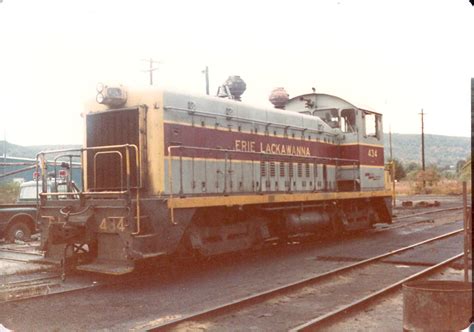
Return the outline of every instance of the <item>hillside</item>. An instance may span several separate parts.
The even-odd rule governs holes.
[[[468,137],[459,137],[425,134],[425,156],[427,165],[434,163],[440,167],[455,165],[460,160],[464,160],[471,154],[471,139]],[[412,134],[394,134],[392,136],[392,145],[393,157],[401,161],[405,164],[412,162],[421,164],[421,139],[420,135]],[[72,148],[77,148],[81,145],[49,145],[23,146],[7,143],[7,154],[11,156],[29,158],[34,158],[39,151]],[[389,136],[385,133],[385,159],[388,160],[389,156]],[[0,141],[0,156],[3,155],[3,141]]]
[[[81,148],[81,145],[43,145],[23,146],[17,145],[7,142],[6,147],[7,155],[10,156],[24,158],[35,158],[37,153],[41,151],[50,150]],[[0,156],[4,156],[4,141],[0,141]]]
[[[439,135],[425,134],[425,161],[426,165],[435,164],[440,167],[456,165],[457,161],[466,159],[471,153],[471,138],[467,137],[445,136]],[[403,162],[405,165],[411,162],[421,164],[421,135],[415,134],[394,134],[392,136],[392,145],[393,157]],[[384,134],[385,146],[385,160],[388,160],[390,156],[389,143],[389,134]]]

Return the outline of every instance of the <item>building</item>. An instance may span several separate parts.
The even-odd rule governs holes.
[[[20,182],[29,181],[34,179],[34,172],[37,170],[31,166],[34,166],[36,162],[36,159],[1,155],[0,158],[0,184],[7,183],[11,181],[15,181]],[[81,164],[73,161],[73,166],[70,172],[72,179],[80,189],[82,185]],[[51,167],[51,171],[54,171],[53,165],[55,161],[50,162]],[[27,168],[32,167],[24,172],[20,170]],[[60,167],[58,165],[57,170],[59,171]],[[10,174],[11,175],[2,176],[6,174]]]

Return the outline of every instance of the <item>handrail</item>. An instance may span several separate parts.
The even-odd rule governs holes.
[[[316,160],[323,161],[335,161],[337,166],[342,162],[352,163],[351,164],[354,170],[359,167],[358,165],[359,161],[355,159],[335,158],[326,157],[290,155],[288,154],[277,154],[262,152],[241,151],[226,149],[208,148],[188,146],[178,145],[173,145],[167,147],[168,153],[168,172],[167,170],[169,190],[168,199],[171,200],[174,198],[173,187],[173,182],[172,163],[173,157],[177,155],[173,151],[178,149],[181,150],[187,149],[192,150],[196,150],[212,152],[212,151],[222,153],[224,154],[224,190],[223,194],[227,196],[227,163],[229,159],[229,154],[249,154],[255,156],[267,157],[270,156],[278,158],[278,157],[286,159],[290,157],[305,160],[312,161],[314,165]],[[179,155],[180,169],[180,184],[179,195],[183,197],[183,186],[182,154]],[[173,225],[177,224],[174,218],[174,207],[170,206],[170,218]],[[255,192],[263,193],[262,173],[260,171],[260,184],[259,189]],[[291,184],[293,177],[289,171],[290,181],[289,187],[291,192]],[[256,158],[251,157],[252,166]],[[353,176],[356,177],[356,173],[355,170]]]
[[[277,123],[270,122],[261,120],[244,118],[236,116],[224,114],[213,113],[202,111],[194,110],[196,109],[190,110],[190,109],[171,106],[164,106],[164,110],[173,110],[195,114],[211,118],[232,118],[232,120],[236,120],[243,123],[258,124],[267,126],[272,125],[276,127],[289,129],[293,129],[305,131],[308,131],[319,134],[324,133],[330,136],[338,137],[341,133],[334,133],[322,130],[302,127],[292,125]]]
[[[91,196],[110,195],[123,195],[127,194],[127,191],[103,191],[99,192],[83,192],[79,194],[80,193],[74,193],[74,195],[86,195]],[[62,193],[54,192],[49,192],[43,193],[43,192],[38,194],[41,196],[64,196],[71,193],[67,193],[61,192]]]
[[[172,149],[181,147],[179,146],[169,146],[168,149],[168,157],[169,155],[168,162],[168,179],[170,190],[169,197],[170,201],[173,197],[173,193],[172,189],[173,185],[172,174]],[[174,209],[175,208],[171,207],[170,212],[170,219],[172,224],[175,225],[177,224],[174,219]]]
[[[49,196],[53,196],[73,194],[77,195],[79,194],[71,192],[57,193],[48,193],[46,188],[47,164],[45,157],[48,154],[75,152],[80,152],[80,156],[82,161],[84,160],[84,153],[88,151],[98,151],[94,156],[94,182],[96,182],[96,156],[97,154],[118,153],[121,158],[121,191],[81,192],[79,195],[99,196],[112,195],[126,195],[130,197],[132,189],[136,189],[136,231],[131,233],[133,236],[139,234],[141,230],[140,205],[140,188],[142,187],[141,168],[141,156],[139,148],[134,144],[123,144],[117,145],[100,146],[83,148],[42,151],[35,156],[40,165],[43,189],[41,193],[37,193],[39,197],[44,198]],[[132,188],[130,181],[131,172],[130,161],[130,149],[134,149],[135,153],[136,179],[136,187]],[[125,148],[127,190],[123,191],[123,155],[118,151],[99,151],[104,150],[119,149],[121,148]]]
[[[73,170],[72,163],[72,158],[81,158],[81,155],[63,154],[58,154],[54,159],[54,170],[55,178],[57,178],[57,160],[64,157],[69,157],[70,172],[69,172],[66,185],[68,190],[70,190],[71,186],[72,176],[72,168]]]

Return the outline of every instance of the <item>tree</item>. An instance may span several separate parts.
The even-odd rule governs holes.
[[[461,173],[463,167],[467,161],[462,159],[460,160],[458,160],[456,164],[456,173],[459,174]]]
[[[406,173],[408,173],[419,170],[420,168],[419,164],[418,164],[414,162],[410,162],[406,167],[405,169]]]
[[[465,181],[470,181],[471,179],[472,166],[471,161],[471,156],[469,156],[469,157],[465,163],[462,166],[460,170],[459,176],[460,180]]]
[[[428,186],[435,186],[437,183],[441,178],[440,173],[438,169],[435,165],[430,165],[424,170],[426,171],[420,170],[419,170],[416,176],[417,181],[421,184],[424,180],[426,182]]]
[[[393,160],[389,160],[392,161],[395,165],[395,180],[399,181],[400,180],[406,177],[406,172],[402,162],[395,158]]]

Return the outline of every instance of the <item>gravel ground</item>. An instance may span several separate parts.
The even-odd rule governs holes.
[[[368,235],[361,233],[338,239],[320,240],[316,242],[266,248],[258,252],[226,256],[206,261],[164,266],[145,282],[129,278],[127,284],[121,284],[68,294],[58,294],[51,297],[30,299],[19,302],[3,303],[0,312],[0,324],[17,331],[36,331],[127,330],[137,325],[146,326],[152,321],[172,319],[183,314],[196,311],[235,299],[328,271],[352,260],[359,260],[428,238],[460,227],[461,223],[452,223],[456,214],[447,215],[436,214],[415,225],[376,233]],[[448,197],[441,201],[441,207],[432,208],[396,209],[397,214],[428,211],[461,204],[461,197]],[[384,325],[378,327],[383,329]]]
[[[333,325],[325,327],[325,330],[332,332],[347,331],[403,331],[403,294],[401,290],[386,297],[382,300],[377,302],[370,307],[356,314],[351,315]],[[463,270],[455,269],[449,267],[436,274],[434,274],[425,280],[453,280],[462,281],[464,274]]]
[[[391,259],[386,259],[379,263],[369,265],[344,273],[332,278],[289,294],[278,296],[258,304],[218,318],[211,321],[179,325],[174,331],[188,330],[193,331],[204,327],[210,331],[244,331],[248,330],[263,331],[286,331],[300,324],[339,308],[346,303],[350,303],[369,294],[374,291],[386,287],[395,282],[405,278],[424,269],[424,265],[386,264]],[[398,254],[396,260],[403,261],[413,256],[412,251],[414,251],[418,261],[425,263],[438,262],[451,257],[453,251],[456,255],[461,249],[460,241],[462,234],[442,240],[440,247],[445,249],[433,251],[433,246],[428,245],[411,250],[407,253]]]
[[[341,261],[330,261],[317,259],[320,255],[359,258],[366,257],[426,238],[431,237],[435,232],[429,227],[423,228],[419,225],[414,233],[398,235],[391,231],[378,234],[375,238],[366,241],[356,238],[343,243],[336,243],[321,245],[310,244],[269,250],[253,255],[233,256],[193,266],[187,266],[177,271],[168,271],[145,283],[113,286],[72,294],[59,294],[52,298],[42,298],[30,299],[17,303],[3,303],[0,315],[0,322],[18,331],[85,330],[97,329],[126,330],[137,325],[145,325],[151,321],[165,317],[174,317],[225,302],[330,270],[341,265]],[[446,224],[444,228],[454,229],[460,225]],[[25,312],[29,313],[25,319]]]

